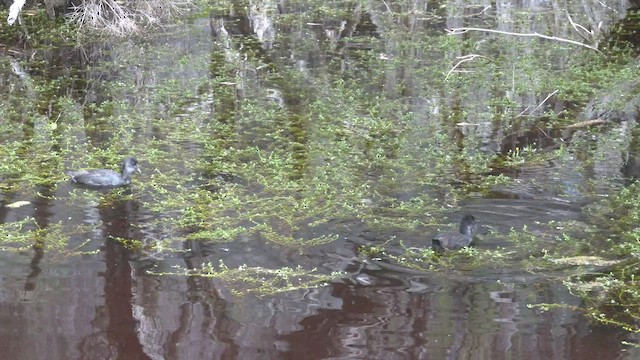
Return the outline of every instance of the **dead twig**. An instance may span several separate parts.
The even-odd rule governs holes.
[[[452,69],[449,70],[445,78],[445,82],[446,81],[452,73],[462,64],[466,62],[471,61],[479,57],[489,60],[487,57],[477,54],[471,54],[463,56],[457,57],[455,58],[460,60],[455,64]]]
[[[555,90],[546,97],[535,109],[530,112],[528,116],[532,115],[535,111],[541,107],[547,100],[557,93],[558,93],[559,90]],[[527,110],[528,108],[524,110],[519,114],[518,113],[518,117],[522,116]]]
[[[477,13],[474,13],[464,16],[464,18],[473,17],[481,16],[482,15],[487,11],[491,9],[493,7],[490,5],[486,5],[481,11]]]
[[[392,11],[389,6],[385,0],[381,0],[385,6],[388,12],[391,13],[392,13]]]

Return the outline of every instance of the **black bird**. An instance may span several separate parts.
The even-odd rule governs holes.
[[[442,233],[436,235],[432,240],[432,248],[436,250],[441,250],[445,249],[454,250],[469,246],[473,241],[473,237],[476,229],[475,218],[473,215],[466,214],[461,221],[458,233],[454,232]]]
[[[103,169],[99,169],[84,171],[79,171],[67,172],[71,176],[71,180],[75,183],[93,187],[118,187],[128,185],[131,183],[131,175],[135,172],[141,173],[137,161],[134,157],[128,157],[123,160],[120,174],[112,170]]]

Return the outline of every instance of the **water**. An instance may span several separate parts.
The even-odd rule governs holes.
[[[472,213],[481,222],[479,252],[513,245],[498,235],[525,228],[549,242],[547,222],[563,220],[587,221],[583,207],[624,184],[620,150],[599,152],[590,168],[575,149],[534,166],[491,169],[516,180],[487,191],[458,191],[489,172],[474,170],[484,154],[507,153],[530,144],[541,152],[590,139],[547,129],[515,132],[506,124],[486,118],[502,111],[485,111],[493,95],[484,91],[439,92],[441,70],[429,70],[434,53],[408,54],[395,48],[393,31],[406,25],[386,22],[386,8],[364,10],[362,26],[325,22],[325,31],[273,28],[266,16],[214,16],[171,28],[151,39],[95,47],[90,59],[72,57],[45,77],[58,78],[65,66],[83,75],[55,94],[45,95],[10,75],[6,61],[2,86],[12,98],[2,104],[5,125],[3,163],[0,221],[15,225],[0,249],[0,350],[4,359],[636,359],[640,351],[621,342],[638,343],[637,335],[590,322],[580,310],[583,302],[561,283],[567,272],[528,267],[528,253],[516,248],[506,265],[466,266],[463,262],[432,269],[411,268],[385,256],[368,256],[363,247],[382,246],[391,254],[401,254],[405,246],[424,247],[433,233],[453,228],[463,213]],[[221,261],[231,270],[246,266],[270,270],[300,267],[305,273],[288,279],[294,284],[309,280],[309,274],[344,273],[329,282],[271,294],[252,291],[269,282],[274,274],[200,277],[183,275]],[[142,172],[127,189],[102,191],[73,187],[62,170],[98,166],[115,168],[124,154],[138,156]],[[365,89],[375,93],[384,78],[382,107],[367,107],[357,102],[357,93],[339,81],[362,75]],[[368,49],[379,49],[378,37],[383,37],[386,53],[374,56],[410,62],[387,70],[368,64]],[[27,109],[25,100],[51,104],[53,119]],[[425,18],[412,18],[417,40],[435,26]],[[445,121],[457,113],[469,113],[470,127]],[[547,94],[531,93],[521,101],[534,109]],[[618,139],[614,136],[594,142],[599,151]],[[547,311],[528,306],[544,303],[567,305]],[[254,28],[260,41],[244,36]],[[35,175],[55,182],[33,183]],[[220,20],[227,28],[229,38],[219,31]],[[52,50],[36,56],[58,58]],[[21,206],[6,206],[18,201],[28,201]],[[462,19],[451,14],[448,23]],[[355,37],[341,40],[349,31]]]

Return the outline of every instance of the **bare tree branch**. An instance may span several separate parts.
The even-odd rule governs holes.
[[[572,26],[577,33],[586,41],[593,41],[594,36],[594,32],[588,30],[584,27],[574,22],[572,18],[567,9],[565,9],[566,14],[569,21]]]
[[[496,33],[506,35],[525,37],[535,37],[561,42],[567,43],[579,46],[584,47],[597,52],[602,55],[604,54],[601,51],[594,47],[577,41],[551,36],[544,35],[537,33],[518,33],[489,29],[466,27],[461,28],[446,29],[449,35],[460,35],[465,33],[469,31],[476,31],[483,32]]]
[[[529,115],[531,115],[544,104],[548,101],[547,100],[560,91],[558,90],[556,90],[551,93],[533,110],[529,112]],[[523,115],[527,110],[529,108],[527,108],[519,114],[518,115],[517,117],[519,117]]]
[[[457,57],[455,58],[460,60],[455,64],[452,69],[449,70],[445,78],[445,82],[447,80],[452,73],[456,70],[456,68],[465,62],[470,61],[472,61],[478,57],[489,59],[486,57],[481,55],[475,54],[471,54],[463,56]]]

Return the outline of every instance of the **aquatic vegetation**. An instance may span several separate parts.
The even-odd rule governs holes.
[[[522,149],[517,146],[514,151],[510,150],[505,158],[501,163],[502,166],[509,167],[518,167],[524,165],[532,165],[544,161],[544,159],[538,160],[533,160],[533,157],[537,155],[537,149],[530,145]]]
[[[190,276],[213,278],[229,285],[231,293],[237,296],[248,294],[262,297],[276,294],[282,292],[326,286],[328,282],[344,277],[346,273],[336,272],[328,274],[318,273],[316,269],[291,268],[287,267],[275,269],[270,269],[259,267],[252,267],[244,265],[237,268],[229,268],[221,260],[217,267],[210,262],[195,268],[186,268],[176,267],[176,270],[159,272],[154,270],[147,271],[155,275]]]
[[[620,326],[630,331],[639,332],[638,320],[640,316],[640,286],[635,276],[640,272],[640,238],[637,226],[640,215],[640,210],[638,190],[639,183],[635,182],[629,186],[621,189],[606,199],[596,203],[589,208],[589,214],[599,226],[609,228],[612,235],[605,239],[598,239],[606,242],[610,254],[615,255],[617,259],[616,263],[606,267],[607,271],[600,273],[576,277],[566,281],[567,286],[586,301],[585,311],[591,318],[604,323]]]
[[[640,328],[638,321],[640,314],[640,307],[638,303],[640,296],[640,288],[635,277],[638,270],[637,266],[630,268],[623,266],[620,273],[599,274],[592,276],[583,276],[579,278],[573,278],[564,282],[573,294],[582,298],[586,302],[580,307],[561,304],[533,304],[528,306],[545,310],[567,307],[582,313],[594,321],[605,324],[618,327],[633,333],[640,333]],[[626,269],[630,273],[625,273]]]
[[[122,238],[120,237],[110,237],[110,239],[115,241],[119,243],[124,247],[130,250],[134,251],[142,249],[144,245],[140,240]]]
[[[501,150],[505,135],[528,129],[546,129],[575,123],[578,110],[602,89],[638,76],[638,69],[625,66],[632,54],[611,50],[608,58],[582,49],[497,36],[460,38],[432,32],[433,23],[440,29],[445,21],[444,6],[425,12],[407,3],[406,8],[386,10],[387,19],[372,19],[367,10],[357,14],[359,29],[343,28],[368,2],[292,2],[282,15],[273,8],[264,9],[277,29],[305,29],[300,31],[276,31],[272,40],[204,31],[231,10],[243,12],[236,2],[205,2],[203,10],[209,18],[197,30],[177,25],[159,39],[137,39],[96,49],[97,57],[51,68],[45,51],[19,62],[31,71],[0,102],[0,139],[0,190],[25,199],[49,189],[54,199],[65,206],[104,211],[129,204],[155,232],[153,240],[114,236],[108,239],[137,255],[153,254],[155,260],[183,253],[186,242],[209,245],[264,242],[268,251],[278,254],[284,250],[306,255],[323,246],[347,249],[363,262],[372,259],[411,270],[429,272],[509,270],[540,274],[565,282],[577,294],[589,298],[591,292],[579,290],[580,278],[595,268],[611,270],[603,292],[617,307],[629,309],[627,320],[637,315],[635,275],[640,244],[635,209],[640,191],[633,185],[587,209],[592,221],[608,231],[597,232],[585,222],[550,222],[483,234],[499,246],[473,247],[438,255],[429,242],[441,220],[467,203],[508,185],[519,196],[536,181],[520,182],[517,172],[554,162],[563,164],[545,174],[549,179],[570,168],[572,177],[558,182],[565,187],[552,196],[601,196],[598,179],[590,179],[594,165],[608,158],[594,140],[615,140],[607,130],[581,129],[565,139],[558,135],[555,148],[533,143]],[[291,267],[246,265],[232,268],[207,262],[198,267],[150,273],[159,276],[197,276],[220,280],[233,293],[267,295],[326,284],[344,274],[315,269],[299,257]],[[137,156],[143,173],[127,188],[100,193],[68,188],[64,170],[120,163],[123,156]],[[21,221],[4,223],[2,251],[15,252],[38,246],[76,254],[83,250],[67,242],[79,230],[54,224],[42,229]],[[624,320],[599,309],[603,303],[594,297],[588,308],[596,317],[622,324]],[[201,42],[175,45],[170,36],[183,30]],[[636,95],[615,87],[612,108]],[[361,228],[368,245],[349,243],[355,226]],[[36,47],[48,41],[41,29],[29,43]],[[2,30],[2,40],[20,36],[15,27]],[[513,25],[527,27],[532,18],[522,13]],[[68,25],[61,25],[57,43],[69,39]],[[485,54],[459,63],[470,52]],[[626,259],[621,263],[608,263],[614,256]],[[34,27],[40,12],[26,26]],[[384,28],[373,23],[384,20]]]
[[[19,252],[35,248],[42,249],[70,254],[73,254],[74,250],[68,250],[68,231],[62,223],[49,224],[47,228],[41,228],[37,226],[35,219],[31,218],[25,218],[19,221],[11,222],[0,224],[0,251]]]

